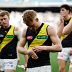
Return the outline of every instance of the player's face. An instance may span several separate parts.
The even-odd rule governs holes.
[[[11,19],[6,15],[2,17],[0,17],[1,24],[5,27],[8,27],[9,23],[9,19]]]
[[[60,13],[62,13],[64,17],[68,15],[68,11],[64,8],[61,8]]]
[[[37,26],[36,22],[37,24],[36,16],[33,20],[33,22],[32,22],[28,25],[32,31],[36,31],[37,30]]]

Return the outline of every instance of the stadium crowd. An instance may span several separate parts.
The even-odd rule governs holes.
[[[27,32],[26,34],[24,34],[25,31],[24,30],[27,26],[31,28],[34,28],[35,27],[34,24],[37,25],[37,23],[43,24],[39,22],[39,20],[44,23],[49,24],[49,26],[53,26],[53,28],[55,28],[56,32],[58,31],[60,25],[64,24],[63,22],[62,24],[59,24],[60,21],[65,21],[63,20],[63,16],[62,16],[62,20],[61,20],[61,10],[60,13],[53,13],[51,11],[46,11],[46,12],[37,12],[37,16],[38,18],[34,19],[37,23],[34,22],[34,23],[31,23],[27,21],[27,22],[27,23],[25,18],[23,14],[24,12],[12,11],[10,12],[10,20],[8,16],[8,21],[10,21],[8,22],[10,24],[9,26],[12,25],[12,26],[16,26],[16,27],[20,28],[21,31],[23,31],[22,33],[23,33],[22,36],[23,37],[24,41],[28,39],[26,39],[27,38],[26,35],[27,33],[30,33],[26,31]],[[22,47],[22,44],[21,43],[24,43],[24,42],[21,42],[22,40],[20,40],[20,44],[19,44],[18,50],[19,49],[19,53],[22,53],[23,54],[19,48],[21,48]],[[27,51],[25,50],[26,52],[24,53],[24,55],[30,55],[29,53],[31,50],[30,50],[29,51],[27,50]],[[7,16],[7,15],[2,16],[2,14],[1,14],[1,22],[6,19],[2,17]],[[33,48],[32,50],[35,52],[37,51],[35,50],[36,48],[34,49],[34,47],[30,47]],[[23,50],[26,43],[26,41],[25,44],[23,44]],[[52,32],[54,32],[54,30],[52,31],[52,29],[51,30],[52,32],[49,33],[52,33],[54,35]],[[56,37],[58,37],[56,33]],[[55,39],[51,39],[55,41]],[[72,16],[70,16],[70,19]],[[26,22],[24,25],[24,22]],[[31,25],[28,25],[28,24],[31,24]],[[53,52],[53,51],[50,51],[50,52]],[[36,27],[35,29],[38,28]],[[1,13],[3,13],[2,11]],[[3,28],[3,26],[1,26]],[[6,27],[5,29],[7,29]],[[60,28],[60,30],[62,29]],[[17,31],[17,29],[15,29]],[[32,31],[31,29],[30,31]],[[63,27],[64,25],[62,26]],[[17,34],[18,34],[18,31]],[[63,11],[63,9],[62,10]],[[2,32],[2,33],[4,33]],[[32,32],[32,33],[34,33]],[[48,33],[48,34],[50,34]],[[58,42],[56,44],[57,44]],[[24,51],[22,50],[24,52]],[[31,55],[31,56],[33,56]],[[72,72],[70,71],[70,72]],[[67,11],[68,11],[68,10]],[[72,14],[71,14],[72,15]],[[32,16],[32,15],[31,16]],[[29,18],[29,17],[28,17]],[[30,19],[31,20],[31,19]],[[10,22],[10,23],[9,22]],[[28,23],[27,22],[28,22]],[[3,24],[4,24],[4,23]],[[44,24],[45,25],[45,24]],[[47,25],[48,26],[48,25]],[[33,27],[34,26],[34,27]],[[48,27],[49,28],[49,27]],[[14,29],[14,28],[13,28]],[[35,30],[36,31],[36,30]],[[49,30],[48,31],[49,31]],[[5,31],[4,31],[5,32]],[[41,33],[42,34],[42,33]],[[21,37],[21,36],[20,36]],[[25,37],[26,37],[26,38]],[[49,39],[49,38],[48,38]],[[59,38],[58,38],[59,39]],[[61,44],[61,43],[60,43]],[[56,47],[55,47],[56,48]],[[58,47],[57,47],[58,48]],[[51,49],[51,48],[50,48]],[[57,52],[57,51],[56,51]]]
[[[51,11],[48,11],[44,12],[37,12],[37,16],[39,17],[40,21],[42,21],[52,26],[57,30],[58,28],[58,23],[60,19],[60,13],[52,13]],[[25,26],[26,28],[26,26],[23,22],[22,18],[23,12],[13,11],[11,11],[10,16],[10,24],[16,26],[20,28],[21,30],[22,31]]]

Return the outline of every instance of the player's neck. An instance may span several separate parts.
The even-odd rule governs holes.
[[[9,28],[10,26],[9,24],[8,26],[4,26],[5,29]]]
[[[64,20],[69,20],[70,19],[70,15],[68,15],[64,17]]]
[[[36,30],[40,27],[42,23],[39,21],[37,24],[36,28],[35,26]]]

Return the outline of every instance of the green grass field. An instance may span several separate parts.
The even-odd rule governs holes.
[[[55,53],[50,53],[50,60],[52,68],[52,72],[59,72],[59,69],[57,57],[57,52]],[[19,65],[23,65],[24,63],[24,56],[21,54],[19,54],[20,60],[21,61],[17,64]],[[15,72],[26,72],[26,71],[17,67]],[[66,72],[68,72],[69,66],[69,62],[68,60],[66,67]]]

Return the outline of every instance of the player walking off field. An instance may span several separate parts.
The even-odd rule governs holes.
[[[56,32],[53,27],[48,25],[49,24],[42,23],[40,22],[35,11],[33,10],[26,10],[23,15],[23,21],[28,27],[25,28],[22,33],[22,39],[21,37],[20,42],[18,47],[18,51],[22,54],[28,54],[27,70],[27,72],[51,72],[50,58],[49,55],[50,52],[58,52],[62,50],[61,42],[60,41],[56,33]],[[28,42],[28,50],[24,49],[23,47],[25,46],[26,42]],[[52,43],[54,44],[52,47]]]
[[[71,63],[70,62],[69,72],[72,72],[71,68],[72,70],[72,55],[69,55],[69,53],[72,47],[72,32],[69,33],[65,35],[65,33],[63,31],[64,27],[66,32],[66,27],[65,29],[66,25],[67,25],[72,21],[72,17],[70,15],[70,10],[71,10],[69,5],[65,4],[64,4],[62,5],[61,5],[60,9],[61,17],[60,18],[61,22],[58,32],[58,36],[61,37],[62,48],[62,52],[59,52],[58,55],[59,71],[60,72],[66,72],[66,65],[68,58],[69,60]],[[67,29],[68,29],[68,28],[67,27]]]
[[[0,27],[0,71],[9,72],[14,72],[16,68],[17,64],[17,50],[16,49],[17,43],[20,39],[21,35],[21,32],[18,27],[13,26],[9,24],[10,17],[9,16],[9,12],[7,11],[3,11],[1,12],[0,13],[0,21],[3,26]]]

